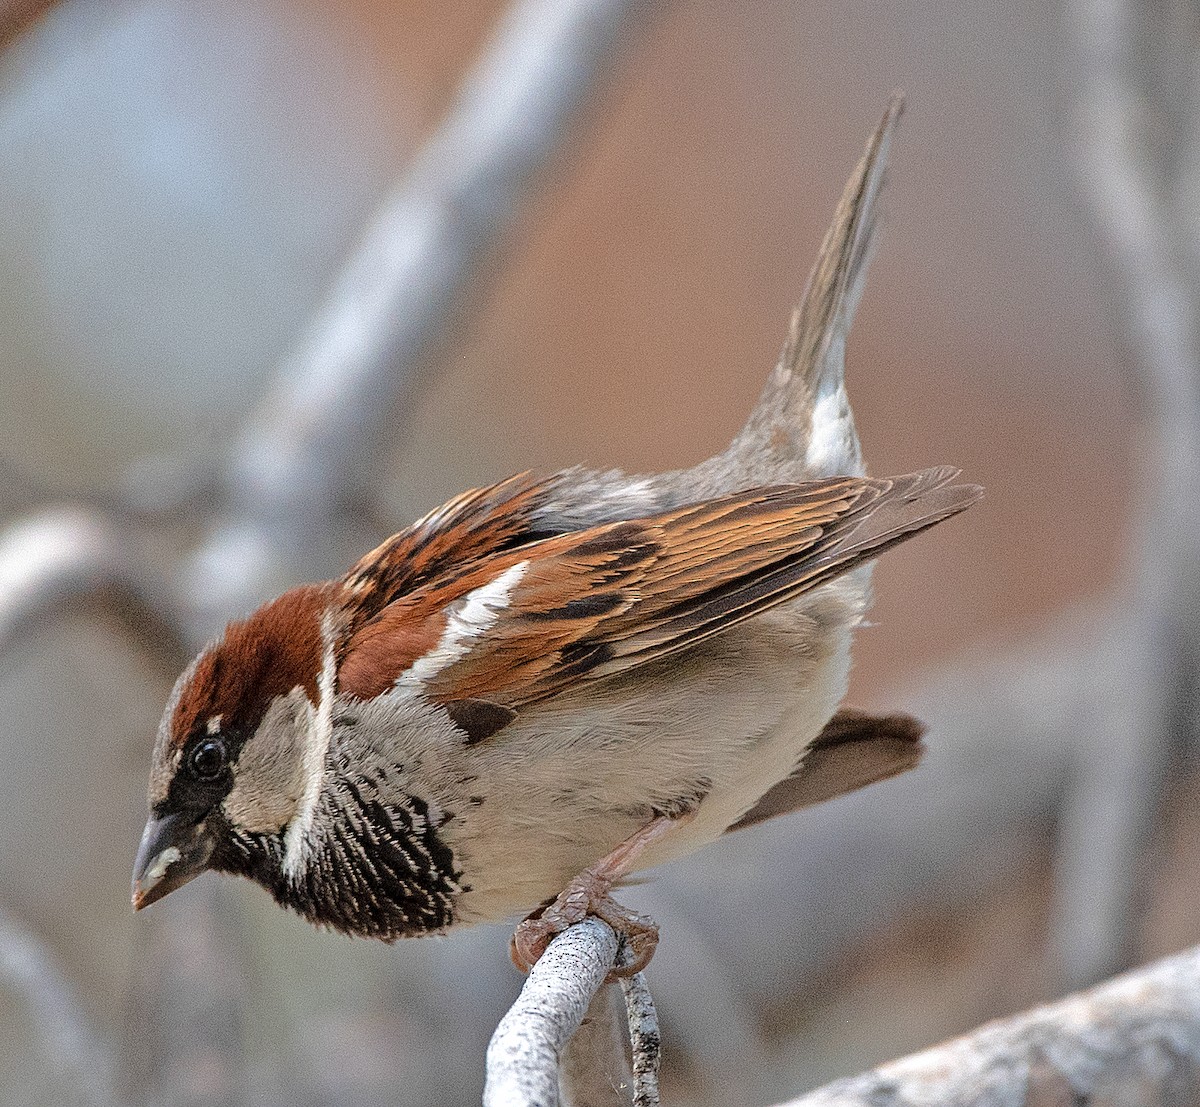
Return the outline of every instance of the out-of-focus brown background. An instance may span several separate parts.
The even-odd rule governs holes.
[[[908,92],[873,267],[848,352],[848,379],[870,468],[879,474],[953,462],[988,489],[983,505],[880,562],[873,624],[858,635],[853,699],[876,707],[965,655],[978,664],[1044,633],[1075,634],[1060,616],[1102,604],[1127,581],[1142,421],[1117,301],[1072,152],[1080,91],[1070,10],[1055,4],[673,2],[642,20],[459,327],[429,360],[417,400],[397,426],[380,494],[395,526],[460,489],[519,470],[582,463],[644,471],[691,463],[719,449],[742,423],[771,365],[842,185],[894,88]],[[438,121],[504,5],[240,0],[62,0],[0,55],[0,449],[15,506],[27,484],[43,499],[105,500],[145,458],[169,456],[200,467],[229,446],[387,189]],[[6,649],[0,672],[0,905],[46,943],[74,985],[101,1041],[118,1043],[123,1093],[139,1103],[137,1020],[146,917],[127,912],[128,867],[144,815],[144,770],[169,676],[110,614],[93,604],[35,624]],[[879,920],[792,998],[734,999],[711,1033],[753,1052],[754,1077],[714,1081],[702,1034],[671,1030],[713,997],[663,980],[669,1103],[767,1102],[1047,997],[1057,985],[1044,956],[1053,880],[1048,825],[1031,825],[1025,838],[979,853],[978,894],[941,912],[927,903]],[[256,989],[232,1035],[251,1073],[214,1086],[212,1102],[465,1103],[477,1100],[485,1033],[515,990],[500,930],[383,950],[312,932],[275,910],[258,889],[236,886],[223,901]],[[61,1102],[62,1090],[18,995],[0,995],[0,1103]],[[686,914],[705,915],[705,882],[728,884],[727,865],[754,866],[751,841],[690,863]],[[1172,948],[1198,936],[1178,909],[1145,949]],[[923,804],[918,773],[907,796]],[[837,934],[837,905],[822,920]]]

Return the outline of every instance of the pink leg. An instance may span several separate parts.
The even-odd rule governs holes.
[[[631,872],[636,861],[646,848],[692,816],[691,812],[679,817],[659,816],[614,848],[610,853],[575,877],[554,901],[530,914],[517,928],[510,943],[510,953],[516,966],[526,973],[536,963],[554,937],[590,914],[600,918],[626,939],[634,961],[613,971],[613,976],[630,976],[646,967],[652,957],[658,942],[658,929],[651,919],[622,907],[611,898],[612,887]]]

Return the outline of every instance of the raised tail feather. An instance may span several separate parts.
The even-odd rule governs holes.
[[[797,481],[841,474],[863,474],[863,459],[844,380],[846,340],[864,287],[891,140],[903,111],[903,96],[896,93],[844,189],[800,303],[793,312],[782,352],[746,425],[712,467],[736,471],[745,483]]]

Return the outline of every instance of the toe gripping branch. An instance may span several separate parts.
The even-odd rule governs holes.
[[[559,895],[533,912],[518,925],[510,943],[510,953],[516,966],[527,973],[557,935],[592,914],[609,925],[626,943],[628,955],[610,974],[609,980],[632,976],[648,966],[658,944],[659,931],[652,919],[621,906],[611,896],[612,888],[632,871],[634,865],[646,848],[691,817],[690,813],[680,817],[658,816],[600,860],[573,878]]]

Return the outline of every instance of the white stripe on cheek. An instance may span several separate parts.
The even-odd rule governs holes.
[[[310,850],[310,835],[324,779],[326,761],[332,737],[332,714],[335,695],[336,665],[334,650],[334,634],[331,615],[327,612],[322,617],[321,629],[323,648],[322,667],[318,682],[319,701],[316,713],[306,735],[303,754],[304,792],[296,812],[286,830],[283,869],[287,876],[294,877],[302,871]]]

